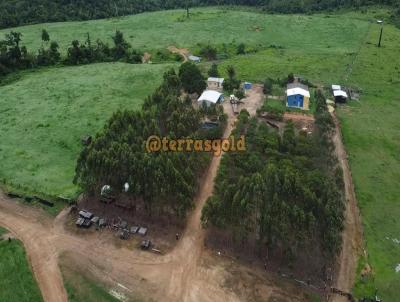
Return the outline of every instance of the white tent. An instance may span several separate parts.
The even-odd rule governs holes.
[[[205,102],[208,106],[211,104],[215,104],[222,100],[223,100],[223,96],[220,92],[212,90],[208,90],[204,91],[198,100],[199,103],[201,103]]]

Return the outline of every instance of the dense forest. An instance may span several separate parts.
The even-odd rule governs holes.
[[[246,251],[253,255],[281,261],[285,266],[311,264],[307,269],[321,270],[321,263],[329,265],[340,248],[344,206],[343,195],[343,176],[336,157],[331,137],[334,130],[334,123],[326,108],[324,96],[318,91],[315,98],[318,104],[316,116],[316,128],[313,135],[295,129],[293,123],[288,121],[281,136],[274,128],[269,127],[265,121],[260,121],[255,117],[251,118],[247,111],[242,111],[233,134],[236,136],[245,135],[247,152],[225,153],[217,177],[213,195],[208,201],[203,211],[202,220],[205,226],[210,228],[209,242],[219,248],[231,248],[241,252]]]
[[[188,76],[201,87],[205,85],[199,69],[193,63],[183,63],[178,74],[172,69],[164,75],[164,80],[160,87],[149,97],[145,101],[141,111],[120,111],[115,113],[90,145],[82,151],[77,164],[75,181],[89,194],[98,195],[102,186],[109,185],[113,188],[115,195],[121,194],[123,186],[126,182],[130,184],[130,189],[126,194],[149,215],[156,217],[160,215],[174,217],[183,217],[187,211],[192,207],[193,197],[197,189],[197,185],[202,172],[206,168],[211,157],[211,153],[195,152],[168,152],[146,153],[145,143],[148,137],[155,135],[172,139],[178,139],[186,137],[197,139],[213,136],[220,137],[226,124],[226,118],[220,106],[213,106],[209,108],[194,109],[190,99],[186,94],[180,94],[186,88],[183,83]],[[206,117],[219,122],[219,127],[212,129],[202,129],[201,120]],[[197,90],[192,85],[190,89]]]
[[[395,12],[392,16],[399,16],[400,0],[309,0],[305,1],[291,0],[146,0],[142,1],[134,0],[113,0],[113,1],[101,0],[0,0],[0,28],[12,27],[27,24],[48,22],[82,20],[105,18],[158,10],[199,6],[218,5],[243,5],[260,7],[263,11],[282,13],[303,13],[335,9],[343,7],[351,7],[358,8],[365,5],[372,5],[379,4],[390,5],[396,8]]]

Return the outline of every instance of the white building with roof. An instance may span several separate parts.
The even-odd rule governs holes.
[[[288,88],[286,92],[287,96],[287,107],[296,108],[298,108],[304,110],[309,110],[310,100],[310,93],[307,87],[303,85],[300,87],[295,87],[292,85],[288,85]]]
[[[189,61],[197,63],[200,63],[201,62],[201,58],[197,56],[191,55],[188,57]]]
[[[212,104],[217,104],[223,101],[224,99],[223,94],[217,91],[213,90],[207,90],[202,93],[198,100],[198,104],[201,105],[204,103],[205,104],[208,106],[209,106]]]
[[[209,90],[222,91],[223,89],[224,78],[210,77],[209,77],[207,81],[207,85]]]

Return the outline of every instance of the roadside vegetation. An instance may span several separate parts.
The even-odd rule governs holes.
[[[29,264],[26,255],[23,245],[20,241],[13,239],[9,242],[8,240],[4,240],[0,239],[0,301],[9,302],[17,301],[26,302],[38,302],[43,301],[39,288],[34,278]],[[7,231],[0,228],[0,237],[3,230],[4,234]]]

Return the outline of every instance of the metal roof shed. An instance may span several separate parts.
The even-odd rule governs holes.
[[[222,100],[223,100],[223,96],[220,92],[212,90],[208,90],[204,91],[198,100],[199,104],[200,102],[204,102],[208,105],[212,104],[216,104]]]
[[[292,88],[287,90],[287,96],[298,95],[300,95],[310,98],[310,92],[308,90],[301,88]]]
[[[347,99],[348,97],[347,93],[345,91],[341,90],[335,90],[333,93],[335,97],[342,97]]]
[[[188,57],[189,61],[191,61],[196,63],[200,63],[201,62],[201,58],[193,55],[191,55]]]

